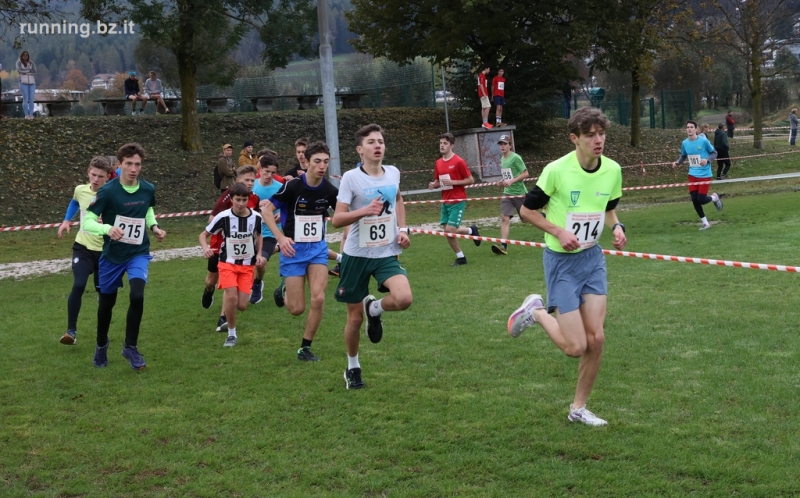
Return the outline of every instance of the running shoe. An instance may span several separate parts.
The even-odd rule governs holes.
[[[102,347],[96,346],[96,349],[94,357],[94,366],[98,368],[106,367],[108,365],[108,361],[107,354],[109,343]]]
[[[471,231],[471,235],[478,237],[480,236],[477,226],[473,224],[473,225],[470,226]],[[480,246],[482,241],[479,239],[473,239],[473,241],[476,246]]]
[[[495,244],[491,246],[491,248],[492,252],[497,255],[507,255],[508,253],[506,249],[501,246],[503,245]]]
[[[275,290],[273,294],[274,299],[275,303],[278,307],[283,307],[285,303],[285,286],[283,278],[280,284]]]
[[[223,345],[225,347],[233,347],[236,345],[237,341],[237,337],[235,336],[228,336],[226,340]]]
[[[483,123],[482,126],[483,128],[489,130],[493,128],[493,126],[487,122],[485,123]]]
[[[466,257],[462,257],[460,258],[456,258],[456,260],[449,266],[456,266],[465,265],[467,264],[467,260]]]
[[[251,291],[250,302],[252,304],[256,304],[262,301],[263,297],[263,281],[259,281],[257,282],[254,280]]]
[[[218,320],[218,324],[216,330],[218,332],[227,332],[227,320],[225,316],[226,315],[221,315]]]
[[[344,377],[346,384],[346,389],[361,389],[365,387],[365,385],[361,378],[361,368],[346,369],[344,373]]]
[[[524,330],[536,323],[533,313],[534,310],[544,308],[542,296],[537,294],[531,294],[523,301],[522,305],[513,312],[509,318],[507,325],[508,333],[514,338],[519,337]]]
[[[201,302],[203,309],[209,309],[213,303],[214,299],[214,290],[210,291],[204,288],[204,290]]]
[[[298,360],[315,362],[320,360],[320,357],[315,356],[308,346],[303,348],[299,348],[297,352],[297,356]]]
[[[706,230],[711,228],[711,225],[709,224],[705,224],[698,230]]]
[[[129,360],[131,368],[135,370],[143,370],[146,366],[143,356],[139,353],[136,346],[130,346],[124,345],[122,352],[123,357]]]
[[[715,192],[716,193],[712,193],[712,197],[716,197],[717,200],[713,202],[717,210],[717,211],[721,211],[723,208],[723,203],[720,196]]]
[[[76,337],[77,333],[76,330],[69,329],[61,338],[60,341],[62,344],[69,345],[74,345],[77,341]]]
[[[330,268],[327,273],[331,276],[338,277],[336,278],[340,277],[340,265],[338,262],[332,270]]]
[[[568,417],[569,422],[578,422],[592,426],[603,426],[607,425],[607,421],[600,418],[584,407],[574,410],[570,410]]]
[[[382,320],[380,316],[372,316],[369,311],[371,304],[378,300],[372,295],[368,295],[363,301],[363,307],[366,318],[366,332],[369,338],[372,343],[378,343],[381,341],[383,332],[382,324]]]

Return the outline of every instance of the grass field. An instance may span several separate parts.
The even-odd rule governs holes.
[[[540,249],[512,247],[508,257],[493,256],[486,242],[478,248],[462,240],[469,265],[451,269],[452,252],[441,237],[417,235],[401,259],[409,274],[416,301],[407,312],[386,314],[384,340],[375,346],[364,339],[360,356],[367,389],[346,392],[342,375],[346,362],[342,333],[346,310],[333,300],[334,280],[328,287],[325,316],[313,348],[323,361],[309,365],[295,360],[305,317],[293,317],[272,303],[269,292],[278,282],[275,259],[267,270],[265,300],[240,316],[238,346],[223,349],[224,335],[213,332],[221,295],[209,311],[199,306],[205,263],[200,259],[152,263],[139,345],[149,368],[135,373],[120,355],[128,289],[121,291],[112,324],[109,368],[92,367],[96,305],[93,292],[86,292],[76,347],[61,346],[71,275],[0,281],[1,350],[0,405],[0,496],[595,496],[791,496],[800,494],[796,475],[800,410],[792,400],[800,384],[796,335],[800,314],[796,304],[800,275],[608,256],[609,298],[604,365],[588,407],[610,422],[602,429],[571,425],[565,418],[575,385],[577,362],[562,355],[537,326],[514,340],[504,331],[507,317],[529,292],[544,292]],[[797,245],[800,215],[797,180],[726,186],[724,211],[706,210],[715,227],[701,233],[684,189],[626,194],[619,216],[628,228],[629,250],[800,266]],[[53,231],[0,236],[0,262],[68,257],[72,238],[54,242]],[[194,246],[201,220],[165,220],[169,247]],[[438,205],[409,208],[411,224],[437,220]],[[495,203],[473,203],[466,212],[469,219],[497,215]],[[531,226],[512,225],[512,239],[543,240]],[[481,234],[498,236],[498,227],[484,226]]]

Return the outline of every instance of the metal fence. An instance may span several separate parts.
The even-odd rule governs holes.
[[[693,119],[694,113],[692,101],[692,90],[655,91],[652,96],[640,100],[640,112],[638,117],[641,127],[658,128],[682,128],[687,120]],[[621,94],[605,94],[602,100],[592,99],[583,92],[575,92],[569,102],[569,106],[572,111],[581,107],[592,105],[601,109],[612,122],[626,126],[630,126],[632,120],[630,95]],[[563,98],[540,102],[535,105],[548,110],[553,116],[562,117],[568,117],[567,101]]]

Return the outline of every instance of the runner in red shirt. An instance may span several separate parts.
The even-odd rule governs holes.
[[[502,119],[503,107],[505,104],[504,94],[505,86],[504,69],[498,68],[498,74],[492,79],[492,100],[496,108],[496,122],[495,126],[498,127],[504,126]]]
[[[218,262],[218,256],[223,239],[222,234],[216,234],[211,236],[210,247],[214,252],[214,256],[208,259],[207,274],[205,281],[205,287],[201,302],[202,306],[207,309],[212,305],[215,291],[219,280],[219,275],[217,266]],[[255,182],[257,170],[256,166],[248,165],[240,167],[237,171],[236,182],[245,184],[248,188],[251,191]],[[225,191],[216,202],[209,217],[209,223],[213,220],[216,215],[224,210],[232,208],[233,204],[230,196],[229,191]],[[247,208],[258,210],[260,201],[258,196],[251,192],[247,203]],[[227,331],[227,321],[223,310],[218,320],[217,332]]]
[[[434,174],[434,181],[429,183],[429,188],[436,189],[441,188],[443,201],[441,208],[440,222],[445,232],[479,236],[477,225],[472,225],[468,228],[460,226],[466,205],[466,195],[465,186],[474,183],[474,179],[465,161],[452,151],[455,141],[454,136],[449,133],[439,135],[442,158],[437,159]],[[468,261],[459,246],[457,237],[447,237],[448,243],[456,254],[456,260],[451,266],[465,265]],[[476,247],[481,244],[481,240],[474,240]]]
[[[488,118],[491,105],[489,99],[486,76],[490,72],[490,68],[488,65],[483,67],[478,77],[478,96],[481,102],[482,127],[486,129],[492,129],[492,125],[488,123]]]

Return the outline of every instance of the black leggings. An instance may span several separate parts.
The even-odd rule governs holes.
[[[731,162],[729,156],[729,151],[722,149],[718,150],[717,165],[717,180],[723,175],[727,175],[728,172],[731,166]]]
[[[128,311],[126,323],[126,333],[125,344],[129,346],[137,346],[139,331],[143,310],[145,281],[137,278],[129,281],[130,291],[130,305]],[[97,345],[101,347],[108,344],[108,333],[112,317],[112,311],[117,299],[117,292],[110,294],[100,294],[100,301],[98,309]]]
[[[82,304],[82,297],[88,281],[89,275],[93,273],[94,279],[94,283],[95,289],[98,289],[98,273],[95,269],[94,271],[84,266],[73,265],[73,269],[74,281],[73,286],[68,298],[68,330],[77,330],[77,322]]]
[[[705,217],[702,205],[712,202],[712,198],[708,195],[702,194],[696,191],[690,192],[693,205],[699,217],[701,218]]]

